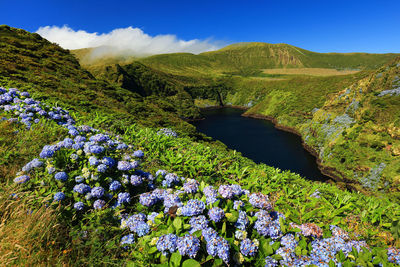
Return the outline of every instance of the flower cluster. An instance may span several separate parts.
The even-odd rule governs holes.
[[[164,135],[170,137],[176,137],[174,138],[178,137],[178,134],[172,130],[168,128],[164,128],[160,129],[157,133],[159,135]]]
[[[202,183],[194,179],[187,179],[163,170],[158,170],[154,175],[139,169],[139,162],[145,160],[144,152],[140,150],[133,150],[133,146],[122,142],[114,136],[88,126],[76,126],[65,110],[45,106],[15,89],[5,90],[0,88],[0,105],[9,116],[18,115],[17,121],[24,123],[43,117],[53,120],[67,129],[69,136],[60,142],[44,146],[39,156],[25,165],[14,181],[22,187],[31,188],[43,183],[51,189],[54,205],[71,205],[76,213],[82,214],[91,213],[101,214],[108,210],[116,220],[120,219],[121,236],[120,245],[127,249],[136,241],[150,240],[153,236],[155,241],[149,244],[165,255],[178,251],[183,256],[195,258],[204,251],[199,248],[203,245],[209,255],[220,258],[228,265],[237,254],[241,260],[245,257],[257,257],[260,237],[270,238],[280,246],[274,249],[274,253],[280,256],[278,260],[269,256],[265,258],[266,266],[288,265],[286,266],[328,265],[330,261],[337,263],[336,254],[342,251],[347,257],[353,249],[361,251],[362,247],[369,247],[364,241],[351,241],[347,232],[336,226],[329,226],[333,236],[324,239],[322,230],[319,226],[309,223],[299,225],[291,223],[292,228],[298,228],[302,232],[283,234],[281,229],[286,217],[281,213],[274,210],[273,205],[268,196],[261,193],[250,193],[236,184],[221,184],[218,188]],[[389,261],[400,264],[400,251],[395,248],[389,248],[388,253]],[[312,249],[307,255],[300,255],[294,250],[305,240]]]

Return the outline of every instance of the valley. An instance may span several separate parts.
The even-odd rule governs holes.
[[[0,25],[0,262],[9,265],[52,265],[75,266],[89,265],[158,266],[251,266],[278,265],[365,266],[397,264],[400,253],[400,184],[399,153],[400,145],[400,54],[334,53],[316,53],[287,44],[239,43],[214,51],[197,54],[177,53],[138,57],[91,57],[98,47],[69,51],[35,33]],[[217,107],[214,113],[231,111],[233,117],[215,117],[220,132],[232,131],[233,137],[246,138],[276,136],[259,148],[272,149],[279,141],[280,147],[269,155],[271,161],[257,160],[197,130],[192,124],[201,125],[210,110]],[[270,162],[279,158],[298,160],[299,171],[312,168],[300,174]],[[217,120],[234,120],[228,125]],[[251,118],[267,119],[273,123],[257,120]],[[281,132],[273,127],[297,134]],[[304,151],[301,144],[316,158]],[[335,182],[325,183],[331,177]]]

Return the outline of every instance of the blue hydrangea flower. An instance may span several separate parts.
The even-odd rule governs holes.
[[[96,198],[100,198],[104,195],[105,191],[104,188],[100,187],[94,187],[93,189],[92,187],[91,194],[92,196]]]
[[[157,170],[156,174],[155,175],[156,177],[160,176],[164,177],[167,173],[167,171],[163,170]]]
[[[88,139],[93,142],[99,142],[97,143],[104,142],[105,142],[109,140],[111,138],[107,135],[103,134],[97,134],[92,136]]]
[[[101,173],[102,173],[106,172],[108,167],[106,166],[108,165],[102,164],[101,164],[97,166],[97,171]]]
[[[75,179],[76,182],[79,183],[83,182],[84,180],[85,179],[81,176],[76,176]]]
[[[236,210],[238,210],[244,206],[244,205],[243,201],[239,200],[235,200],[234,203],[233,208]]]
[[[78,193],[81,194],[85,194],[90,191],[91,191],[91,187],[90,186],[86,184],[81,183],[76,185],[75,185],[73,189],[73,191]]]
[[[129,203],[130,201],[130,194],[127,192],[122,192],[118,194],[118,203],[122,204],[123,203]]]
[[[45,145],[42,150],[40,154],[40,157],[43,158],[49,158],[53,156],[55,152],[55,147],[51,145]]]
[[[89,147],[90,152],[94,154],[99,154],[103,152],[104,151],[104,147],[99,145],[93,145]]]
[[[245,211],[241,211],[240,209],[239,214],[239,216],[237,222],[235,223],[235,227],[241,230],[245,230],[247,225],[249,222],[249,220]]]
[[[121,240],[120,244],[123,246],[125,247],[123,248],[127,248],[128,247],[123,245],[129,245],[130,245],[134,243],[134,236],[133,234],[129,234],[124,236],[121,238]]]
[[[216,202],[217,200],[218,194],[217,190],[215,190],[213,186],[206,186],[203,190],[203,192],[206,197],[206,203],[208,204],[212,204]]]
[[[54,201],[63,201],[61,200],[65,199],[65,194],[62,192],[57,192],[54,196]]]
[[[167,255],[169,251],[169,253],[171,253],[175,252],[177,247],[177,236],[173,234],[168,234],[161,236],[158,240],[156,246],[158,250],[158,251],[162,252],[163,255]]]
[[[215,222],[219,222],[225,215],[224,210],[218,207],[214,207],[209,210],[208,215],[210,219],[211,220]]]
[[[132,169],[133,167],[130,162],[126,161],[119,161],[117,167],[118,170],[123,171],[128,171]]]
[[[250,203],[253,207],[267,210],[271,210],[272,208],[271,202],[269,200],[268,196],[264,195],[260,193],[254,193],[250,195],[249,200]]]
[[[131,184],[135,186],[140,186],[138,185],[142,184],[143,180],[141,176],[136,175],[132,175],[130,178],[130,180]]]
[[[187,193],[196,193],[198,190],[199,186],[199,182],[197,180],[193,179],[188,179],[186,183],[183,186],[184,191]]]
[[[54,177],[55,177],[56,180],[62,181],[66,181],[68,179],[68,175],[64,172],[60,172],[56,173]]]
[[[128,148],[128,144],[127,146],[125,143],[121,143],[117,145],[116,149],[119,150],[123,150]]]
[[[140,158],[144,156],[144,152],[141,150],[136,150],[138,151],[134,151],[133,155],[136,157]]]
[[[147,223],[143,222],[138,224],[135,230],[136,234],[140,237],[146,235],[150,232],[150,227]]]
[[[48,174],[52,174],[57,170],[53,167],[49,167],[47,168]]]
[[[102,209],[106,204],[107,203],[103,200],[100,199],[96,200],[93,204],[94,209]]]
[[[25,183],[30,180],[30,177],[27,175],[21,175],[23,176],[19,176],[14,179],[14,183],[22,184]]]
[[[99,164],[99,161],[96,156],[93,156],[89,157],[89,163],[91,166],[95,166]]]
[[[265,267],[278,267],[279,265],[278,261],[271,257],[272,256],[267,256],[265,259],[265,263],[266,263]]]
[[[74,203],[74,209],[78,210],[79,211],[83,210],[85,206],[83,202],[78,202]]]
[[[208,221],[204,215],[199,215],[201,216],[195,216],[190,219],[189,223],[191,226],[191,230],[188,232],[193,233],[197,231],[206,229],[208,226]]]
[[[200,247],[200,240],[196,237],[192,235],[186,234],[186,235],[182,237],[178,237],[176,244],[177,248],[179,252],[182,256],[188,256],[191,258],[195,258]]]
[[[118,181],[115,180],[111,182],[109,188],[110,191],[115,191],[119,189],[120,189],[121,185],[122,184]]]
[[[74,153],[70,155],[70,157],[72,160],[76,160],[80,157],[76,154]]]
[[[171,186],[180,182],[180,178],[175,174],[171,173],[167,173],[169,174],[166,174],[164,178],[166,178],[162,181],[162,185],[167,187],[171,187]]]
[[[195,199],[190,199],[187,203],[187,204],[182,207],[181,210],[183,216],[192,216],[202,214],[205,208],[205,203],[199,200]]]
[[[247,257],[247,256],[254,257],[256,254],[258,250],[258,245],[249,239],[247,238],[243,240],[240,245],[240,251],[243,255]]]
[[[116,162],[113,158],[109,157],[105,157],[102,159],[102,163],[106,165],[111,168],[112,167],[116,164]]]
[[[160,214],[156,212],[153,212],[147,215],[147,220],[152,221],[153,223],[155,222],[155,218]]]
[[[145,206],[149,207],[153,205],[158,202],[158,198],[157,197],[153,192],[148,192],[150,193],[144,193],[139,196],[139,203]]]

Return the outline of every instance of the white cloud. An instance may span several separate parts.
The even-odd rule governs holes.
[[[186,41],[178,39],[175,35],[168,34],[164,35],[151,36],[145,33],[141,29],[131,27],[115,29],[109,33],[97,34],[99,33],[91,33],[81,30],[76,31],[67,26],[60,27],[56,26],[47,26],[38,28],[37,33],[48,40],[56,43],[66,49],[76,49],[92,47],[96,48],[92,53],[92,57],[99,57],[105,55],[138,56],[142,56],[166,53],[187,52],[197,54],[202,52],[215,50],[221,47],[210,40],[201,40],[195,39]]]

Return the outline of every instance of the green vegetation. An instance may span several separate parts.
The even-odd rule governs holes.
[[[377,97],[378,92],[393,85],[389,82],[399,76],[395,73],[384,75],[389,68],[399,69],[394,62],[391,68],[384,64],[395,58],[398,54],[332,53],[316,53],[284,44],[242,43],[229,46],[219,50],[195,55],[185,53],[158,55],[137,60],[151,68],[173,84],[187,92],[199,107],[206,107],[213,105],[231,105],[249,108],[245,115],[252,116],[264,116],[273,120],[283,128],[293,129],[302,135],[306,144],[319,157],[323,172],[356,190],[392,192],[395,199],[399,188],[399,174],[395,166],[399,146],[396,141],[397,125],[397,96]],[[346,88],[357,87],[360,82],[374,88],[367,98],[347,97],[345,103],[331,102],[331,97],[336,97]],[[351,128],[344,130],[342,125],[333,120],[335,116],[347,114],[358,121],[362,118],[361,126],[358,122]],[[379,178],[373,178],[369,175],[382,163],[386,165]],[[381,67],[382,77],[377,84],[377,79],[367,83],[375,74],[372,70]],[[352,115],[352,109],[360,107],[359,111]],[[376,179],[373,186],[365,181]],[[140,64],[135,62],[124,66]],[[93,67],[86,66],[93,73]],[[352,70],[363,70],[358,73]],[[330,131],[337,132],[333,136]]]
[[[89,66],[90,73],[84,70],[70,53],[34,34],[0,25],[0,86],[19,87],[44,103],[68,109],[78,124],[86,124],[106,130],[146,153],[140,164],[144,171],[154,173],[160,169],[216,186],[227,183],[237,183],[249,190],[269,195],[274,209],[284,214],[288,222],[301,223],[314,223],[322,228],[325,237],[330,236],[328,224],[337,225],[349,232],[352,238],[366,241],[373,249],[369,252],[352,253],[350,258],[362,266],[375,259],[375,263],[387,261],[386,247],[399,245],[399,227],[400,207],[394,199],[397,193],[400,126],[398,109],[400,97],[397,93],[400,70],[400,59],[373,72],[369,70],[350,75],[322,77],[284,76],[285,80],[270,80],[255,77],[259,68],[296,67],[374,68],[394,55],[323,55],[332,59],[330,65],[318,65],[319,54],[284,45],[268,47],[269,55],[277,61],[267,67],[260,61],[251,67],[252,51],[265,51],[266,44],[239,45],[197,56],[188,54],[155,56],[125,65]],[[108,210],[94,212],[83,218],[72,212],[72,207],[52,204],[50,209],[45,206],[55,193],[55,184],[45,185],[38,183],[26,188],[14,185],[12,181],[20,169],[39,154],[43,146],[63,140],[68,131],[53,121],[42,121],[28,130],[23,124],[0,121],[0,262],[10,265],[148,265],[153,262],[179,266],[184,260],[176,256],[165,258],[149,247],[150,240],[145,238],[135,243],[133,251],[126,251],[120,247],[120,229]],[[337,185],[325,184],[309,181],[296,174],[255,163],[217,142],[210,142],[181,118],[199,116],[193,102],[205,104],[228,104],[249,107],[247,114],[271,116],[280,124],[295,129],[301,133],[306,143],[320,154],[321,164],[348,183],[352,183],[356,189],[380,190],[386,194],[370,195],[338,189]],[[151,237],[164,233],[179,232],[185,223],[167,219],[153,231]],[[277,249],[267,244],[269,240],[262,241],[261,257],[255,260],[257,265],[264,265],[262,257],[275,253]],[[157,134],[157,128],[171,125],[181,134],[179,139]],[[64,166],[72,172],[78,171],[75,165],[70,165],[65,151],[57,157],[57,167]],[[238,72],[225,75],[214,67],[224,61],[227,66],[224,72]],[[296,254],[310,253],[310,249],[299,245]],[[210,266],[222,263],[216,259],[205,259]],[[287,224],[282,224],[282,232],[292,231]],[[301,53],[310,56],[308,63],[302,58]],[[133,207],[134,211],[144,211],[138,204]],[[289,53],[299,53],[298,57],[292,58]],[[244,70],[234,65],[248,65]],[[180,58],[185,58],[186,63],[181,64]],[[10,116],[1,110],[1,116]],[[319,198],[311,196],[318,191]],[[87,231],[88,235],[82,236],[82,231]],[[157,57],[167,58],[158,62]]]
[[[4,86],[16,87],[29,91],[36,99],[47,100],[54,104],[56,103],[61,106],[72,106],[71,111],[80,111],[82,115],[92,117],[97,116],[102,124],[109,126],[128,125],[136,122],[148,126],[172,126],[184,132],[195,134],[195,128],[182,120],[179,116],[184,117],[196,116],[196,108],[184,109],[192,99],[186,96],[182,97],[180,93],[167,92],[169,97],[141,97],[143,87],[138,87],[126,89],[119,86],[117,81],[111,83],[100,79],[96,79],[87,71],[81,68],[77,60],[67,51],[35,34],[3,25],[0,29],[0,83]],[[157,80],[144,74],[145,85],[155,84],[149,89],[153,90],[161,83]],[[112,114],[113,118],[108,121],[101,121],[101,114]],[[171,90],[167,86],[165,90]]]

